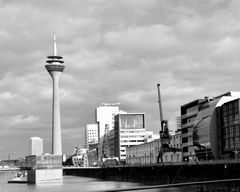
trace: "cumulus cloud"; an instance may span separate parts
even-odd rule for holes
[[[240,46],[239,1],[216,0],[209,2],[203,0],[195,1],[186,0],[182,1],[168,0],[130,0],[105,0],[73,1],[53,0],[49,1],[13,0],[0,0],[0,15],[1,19],[0,34],[1,68],[0,75],[0,124],[1,128],[0,147],[7,151],[20,151],[22,156],[27,154],[29,136],[41,136],[44,140],[44,149],[49,152],[51,144],[51,115],[52,81],[44,66],[46,57],[52,54],[52,33],[54,29],[57,35],[58,53],[64,57],[66,68],[60,80],[61,109],[64,153],[70,154],[76,145],[84,143],[83,131],[87,123],[95,123],[94,110],[101,102],[120,102],[122,109],[131,112],[144,112],[146,116],[146,128],[157,133],[159,129],[159,118],[156,83],[161,83],[161,89],[164,112],[164,117],[169,120],[171,130],[176,128],[175,117],[180,115],[180,106],[192,100],[206,96],[214,96],[231,90],[240,91],[238,84],[239,59],[238,52]],[[11,138],[15,138],[20,145],[11,142]]]

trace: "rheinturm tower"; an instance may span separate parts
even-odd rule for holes
[[[62,150],[61,131],[61,127],[60,108],[59,87],[59,79],[65,67],[63,64],[64,63],[63,58],[63,57],[57,55],[56,38],[54,33],[53,38],[53,56],[48,56],[47,64],[45,66],[47,70],[52,78],[53,82],[53,92],[52,111],[52,154],[57,155],[62,155]]]

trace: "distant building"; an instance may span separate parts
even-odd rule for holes
[[[172,148],[182,149],[182,137],[181,130],[176,130],[174,135],[171,135],[170,146]]]
[[[88,149],[84,148],[80,148],[78,145],[76,148],[75,146],[75,153],[76,154],[72,155],[72,162],[74,166],[79,167],[86,167],[90,166],[88,164],[88,157],[87,155]]]
[[[228,92],[226,93],[210,99],[206,97],[202,99],[195,100],[182,106],[181,107],[181,120],[182,142],[183,157],[184,161],[188,161],[203,160],[203,161],[215,159],[226,159],[233,158],[235,149],[234,144],[236,147],[239,137],[237,134],[237,130],[239,130],[239,110],[236,103],[237,103],[240,97],[240,92]]]
[[[119,105],[121,104],[117,103],[102,103],[102,105],[96,108],[96,122],[98,125],[98,146],[99,151],[98,156],[99,154],[99,159],[102,158],[103,154],[102,155],[103,147],[103,143],[105,131],[106,131],[105,128],[108,127],[108,131],[111,131],[114,127],[114,117],[119,113],[120,113]]]
[[[94,167],[98,166],[98,161],[99,163],[98,158],[98,153],[97,148],[93,148],[95,149],[92,149],[87,152],[88,164],[89,167]]]
[[[87,153],[85,153],[81,155],[72,156],[72,161],[74,166],[77,167],[89,167],[88,160],[88,158]]]
[[[98,143],[98,124],[87,124],[85,131],[85,147],[88,148],[89,146],[89,144],[93,144]]]
[[[179,130],[181,129],[181,116],[177,116],[176,119],[176,129]]]
[[[30,140],[30,155],[42,155],[43,153],[43,139],[39,137],[31,137]]]
[[[112,157],[119,157],[120,160],[125,160],[126,158],[126,147],[137,145],[144,143],[145,139],[145,123],[144,114],[142,113],[125,113],[123,114],[119,114],[115,116],[115,125],[114,130],[110,132],[110,139],[109,143],[110,155]]]
[[[153,131],[145,131],[145,142],[150,142],[154,140],[159,139],[160,135],[158,134],[154,134]]]
[[[161,144],[160,139],[157,139],[150,142],[134,146],[127,147],[126,150],[127,157],[126,158],[126,163],[129,164],[149,164],[153,163],[153,164],[158,162],[157,159],[161,148]],[[163,156],[163,162],[165,163],[167,162],[172,163],[181,162],[182,160],[182,153],[179,147],[179,150],[172,150],[164,153]],[[170,145],[170,147],[176,146],[180,147],[181,145],[180,132],[178,131],[177,130],[176,134],[171,136]]]

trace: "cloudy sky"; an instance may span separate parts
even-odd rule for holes
[[[108,0],[50,0],[46,1],[36,0],[0,0],[0,50],[1,62],[0,79],[0,158],[6,158],[9,152],[13,156],[24,156],[28,154],[29,148],[29,137],[38,135],[44,139],[44,152],[50,152],[51,124],[52,81],[44,66],[46,57],[52,54],[52,39],[53,29],[56,33],[59,55],[64,57],[66,68],[60,80],[61,109],[63,144],[63,153],[72,154],[75,145],[83,143],[83,134],[86,124],[95,122],[94,109],[102,103],[121,102],[121,109],[131,112],[144,112],[146,116],[146,128],[157,133],[159,129],[159,116],[156,83],[161,83],[164,117],[169,120],[171,129],[175,129],[175,118],[180,115],[180,106],[192,100],[206,96],[212,97],[230,90],[235,91],[240,91],[239,77],[240,67],[240,0],[213,0],[209,1],[201,0]]]

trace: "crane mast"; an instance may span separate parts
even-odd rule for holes
[[[158,96],[159,110],[160,117],[161,131],[163,131],[163,124],[162,126],[163,116],[162,106],[161,99],[160,89],[160,85],[158,82],[157,86],[158,92]]]
[[[161,145],[159,153],[157,159],[157,163],[161,162],[158,160],[161,159],[162,164],[163,162],[163,158],[162,158],[164,153],[170,149],[169,147],[170,139],[168,124],[168,121],[166,120],[164,120],[163,115],[162,105],[161,100],[160,85],[159,83],[157,84],[158,94],[159,111],[160,115],[160,124],[161,126],[159,134],[160,134],[160,141]]]

